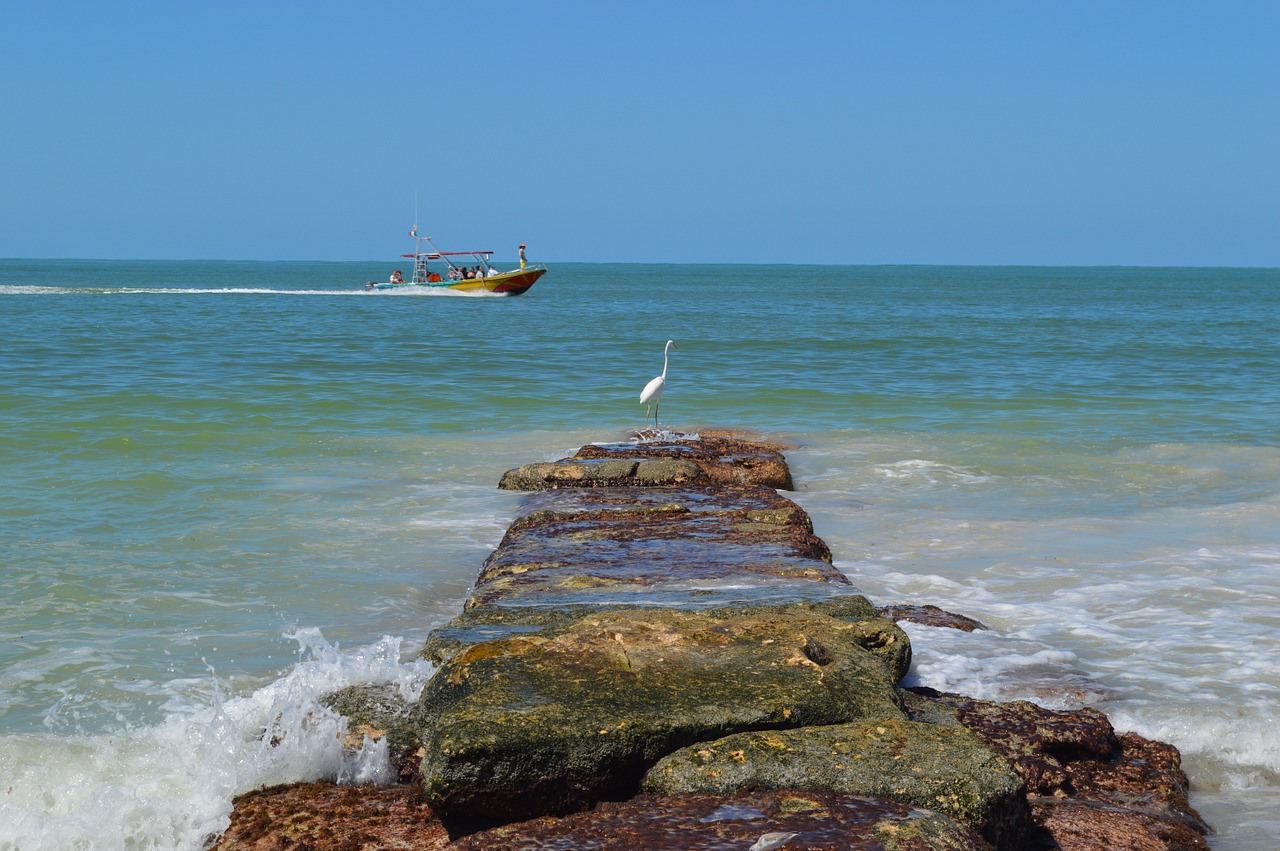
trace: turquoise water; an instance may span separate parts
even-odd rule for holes
[[[916,682],[988,698],[1029,697],[1051,706],[1097,705],[1120,727],[1178,744],[1218,849],[1269,849],[1280,845],[1280,607],[1280,389],[1280,270],[1205,269],[603,265],[559,263],[523,298],[363,292],[364,281],[386,278],[388,263],[4,261],[0,261],[0,568],[0,824],[0,848],[195,848],[224,825],[231,795],[269,781],[378,770],[344,763],[316,721],[315,694],[352,680],[395,679],[410,693],[430,671],[412,656],[429,630],[454,614],[520,501],[494,487],[504,469],[626,434],[644,420],[637,393],[661,369],[664,340],[676,339],[660,414],[670,427],[740,426],[789,442],[801,502],[847,574],[876,602],[930,602],[980,618],[993,629],[970,635],[912,627]],[[297,747],[262,751],[259,733],[272,723],[289,727]]]

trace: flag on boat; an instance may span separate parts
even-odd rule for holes
[[[416,223],[411,230],[410,229],[409,235],[416,238],[417,236]]]

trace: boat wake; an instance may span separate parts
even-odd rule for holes
[[[119,295],[259,295],[351,296],[364,295],[363,291],[340,289],[319,290],[260,287],[207,287],[201,288],[179,287],[95,287],[16,285],[2,285],[0,289],[0,295],[82,295],[86,294]]]
[[[92,287],[25,285],[0,285],[0,296],[9,295],[17,296],[102,295],[265,295],[343,297],[376,295],[386,297],[438,297],[501,298],[509,297],[509,293],[484,291],[465,291],[446,288],[414,288],[384,291],[372,291],[348,289],[294,289],[263,287],[186,288],[182,287]]]

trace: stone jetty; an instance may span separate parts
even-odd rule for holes
[[[784,447],[724,430],[697,435],[646,435],[644,440],[584,447],[569,459],[522,466],[503,475],[500,487],[529,492],[520,512],[481,570],[463,612],[433,633],[422,652],[438,666],[416,703],[406,705],[387,687],[353,687],[328,698],[356,734],[386,735],[398,762],[401,786],[352,788],[310,783],[262,790],[240,797],[218,849],[755,849],[1204,849],[1208,828],[1190,806],[1176,748],[1115,731],[1097,710],[1053,711],[1025,702],[999,704],[902,686],[913,651],[897,620],[919,620],[946,628],[981,629],[979,622],[923,604],[874,606],[839,572],[803,509],[778,492],[793,487]]]

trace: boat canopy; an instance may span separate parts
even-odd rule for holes
[[[463,256],[480,256],[489,257],[493,255],[494,251],[461,251],[459,252],[436,252],[412,254],[406,254],[400,255],[404,258],[426,257],[428,259],[440,259],[444,257]]]

